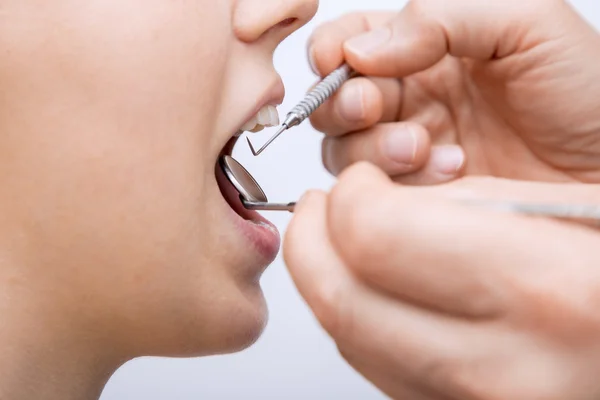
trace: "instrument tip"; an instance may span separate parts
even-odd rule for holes
[[[249,138],[247,136],[246,138],[247,142],[249,147],[251,151],[254,156],[258,156],[260,154],[260,150],[259,152],[256,151]]]
[[[280,127],[280,128],[261,148],[257,151],[252,144],[249,138],[247,136],[246,139],[248,144],[253,155],[257,156],[263,152],[273,141],[285,131],[285,130],[289,128],[285,124]]]

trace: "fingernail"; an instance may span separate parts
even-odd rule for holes
[[[314,47],[310,46],[308,49],[308,59],[311,70],[315,75],[319,76],[319,74],[316,65],[315,55],[314,51]]]
[[[384,140],[384,146],[383,151],[384,155],[396,163],[410,165],[414,163],[417,151],[417,134],[410,128],[406,128],[404,129],[398,130],[388,133]]]
[[[356,84],[350,84],[341,90],[339,100],[339,111],[341,116],[346,120],[352,122],[362,121],[364,118],[364,106],[362,85]]]
[[[451,145],[444,146],[434,147],[431,154],[430,161],[440,173],[447,175],[453,175],[461,170],[465,162],[465,155],[461,146]]]
[[[356,54],[367,55],[379,49],[389,41],[391,37],[391,30],[388,28],[378,28],[367,33],[351,39],[346,42],[345,45],[346,49]]]

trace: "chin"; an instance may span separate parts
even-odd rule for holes
[[[251,290],[246,289],[245,293],[240,293],[243,298],[236,307],[229,307],[229,311],[220,313],[218,323],[220,326],[216,334],[213,350],[210,355],[229,354],[242,351],[250,347],[256,343],[262,335],[268,323],[268,308],[263,294],[261,289],[257,283],[256,287]]]
[[[238,316],[235,321],[231,322],[235,325],[231,327],[231,333],[227,347],[226,353],[233,353],[242,351],[250,347],[256,343],[262,335],[268,323],[268,309],[264,300],[263,297],[260,304],[255,304],[253,312],[247,313]]]

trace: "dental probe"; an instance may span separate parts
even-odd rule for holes
[[[256,151],[249,138],[246,138],[249,146],[254,156],[258,156],[276,139],[284,132],[289,129],[300,124],[310,116],[348,80],[356,74],[349,65],[344,64],[334,71],[325,78],[310,91],[300,103],[291,110],[277,132],[257,151]]]

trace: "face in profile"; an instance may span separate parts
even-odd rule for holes
[[[254,342],[265,326],[266,309],[258,281],[265,267],[274,259],[279,248],[279,236],[275,228],[257,214],[243,209],[235,192],[216,166],[220,155],[230,153],[238,132],[278,124],[275,108],[285,96],[281,80],[273,68],[272,55],[278,43],[313,17],[318,0],[154,0],[54,1],[7,0],[2,3],[2,15],[11,23],[0,23],[0,83],[1,181],[0,212],[3,218],[0,243],[5,246],[12,265],[17,265],[46,312],[68,317],[71,328],[91,331],[136,355],[202,355],[239,350]]]

